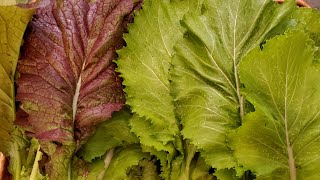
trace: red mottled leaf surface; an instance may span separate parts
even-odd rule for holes
[[[18,82],[17,100],[21,102],[21,108],[24,113],[16,122],[20,124],[34,136],[39,139],[43,149],[49,156],[61,151],[59,146],[67,146],[74,147],[75,142],[82,143],[92,131],[95,125],[111,117],[112,113],[121,109],[125,101],[125,97],[122,89],[121,80],[115,71],[115,65],[112,61],[116,58],[116,50],[125,45],[122,36],[136,3],[129,0],[97,0],[90,3],[86,0],[62,0],[56,1],[52,0],[49,5],[39,9],[30,24],[18,68],[20,75]]]

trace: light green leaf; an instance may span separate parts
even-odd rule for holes
[[[30,142],[31,142],[29,147],[28,150],[28,154],[26,162],[24,163],[22,169],[20,173],[21,175],[21,180],[48,180],[49,178],[47,175],[45,176],[40,173],[39,162],[42,158],[43,154],[40,150],[40,146],[38,140],[37,141],[34,137]]]
[[[164,140],[165,142],[165,138],[169,138],[168,137],[167,135],[171,132],[168,132],[168,130],[164,128],[160,129],[155,125],[154,125],[149,121],[144,118],[140,118],[138,115],[134,114],[130,120],[131,131],[132,130],[139,137],[140,141],[141,144],[146,145],[147,145],[154,148],[158,151],[165,151],[169,153],[170,154],[175,154],[176,152],[175,146],[174,146],[173,142],[168,141],[168,143],[164,144],[160,141]]]
[[[163,0],[159,1],[151,0],[146,0],[141,11],[139,11],[135,17],[134,23],[129,28],[129,34],[124,35],[127,47],[119,51],[118,70],[121,74],[124,80],[125,90],[127,94],[127,104],[131,106],[132,111],[140,117],[143,117],[139,123],[152,124],[157,131],[164,130],[167,132],[161,134],[161,138],[156,136],[154,140],[164,145],[172,143],[177,144],[177,148],[181,147],[181,142],[177,142],[179,134],[179,126],[174,114],[174,108],[170,94],[169,82],[168,77],[168,73],[170,66],[171,57],[174,53],[173,46],[178,39],[182,38],[184,31],[179,22],[182,18],[184,14],[190,10],[195,11],[200,9],[200,2],[203,0]],[[132,131],[135,133],[140,133],[133,126]],[[154,146],[151,144],[144,144],[148,146]]]
[[[77,179],[79,180],[83,178],[83,179],[92,180],[97,180],[99,176],[105,169],[105,164],[103,160],[104,159],[102,159],[100,158],[96,159],[91,163],[90,164],[88,172],[89,171],[87,178],[85,178],[78,176]]]
[[[133,180],[133,179],[150,180],[161,180],[157,172],[157,168],[154,160],[147,159],[143,159],[145,160],[140,161],[139,165],[132,167],[128,173],[127,171],[128,177],[128,179]]]
[[[132,133],[130,131],[129,125],[129,120],[131,117],[131,112],[127,109],[122,110],[122,111],[114,113],[111,119],[99,125],[94,135],[90,137],[86,143],[82,148],[81,153],[80,153],[86,161],[91,162],[94,158],[99,157],[103,155],[109,150],[118,146],[123,146],[131,144],[139,143],[139,139]]]
[[[24,4],[29,2],[29,0],[1,0],[0,2],[0,6],[9,6],[19,4]]]
[[[132,147],[122,148],[118,149],[114,154],[113,158],[107,170],[103,179],[107,180],[112,179],[127,179],[127,171],[133,166],[135,166],[139,164],[140,160],[144,159],[145,158],[150,158],[147,154],[142,152],[140,147],[138,146],[130,146]]]
[[[191,171],[192,171],[194,167],[192,167],[192,161],[194,158],[196,152],[196,148],[192,145],[188,144],[190,143],[186,141],[184,143],[184,152],[182,155],[176,156],[173,162],[172,163],[171,173],[170,178],[173,179],[179,179],[184,180],[190,179],[191,175]]]
[[[197,160],[193,162],[193,166],[191,168],[191,179],[198,180],[203,179],[208,180],[212,180],[216,179],[211,174],[207,174],[209,173],[210,166],[207,165],[202,157],[199,155],[200,156],[196,159],[194,160]]]
[[[260,45],[271,31],[280,24],[289,16],[295,5],[293,1],[288,2],[280,5],[271,0],[229,0],[225,1],[217,0],[207,0],[204,5],[202,15],[191,13],[185,16],[183,20],[183,24],[187,29],[184,40],[180,41],[176,46],[177,56],[173,59],[172,82],[172,88],[178,115],[181,120],[183,127],[182,133],[184,137],[188,139],[202,151],[202,155],[208,164],[218,169],[231,168],[236,166],[231,150],[227,145],[227,136],[229,131],[238,127],[241,123],[241,119],[245,111],[244,102],[243,98],[240,93],[240,84],[238,78],[238,70],[237,66],[242,57],[248,53],[251,49]]]
[[[153,147],[141,145],[142,149],[143,152],[147,152],[151,154],[149,155],[155,156],[160,162],[161,168],[161,172],[160,177],[161,175],[162,179],[170,179],[172,164],[173,157],[177,155],[175,154],[171,154],[165,151],[160,151],[156,149]]]
[[[13,122],[15,118],[15,110],[14,87],[14,77],[16,69],[17,62],[19,57],[19,53],[23,35],[26,27],[34,12],[34,10],[28,9],[24,9],[12,6],[7,7],[0,7],[0,85],[0,125],[1,123],[0,132],[0,151],[8,152],[10,148],[10,142],[11,138],[9,134],[13,129]]]
[[[245,116],[243,125],[234,135],[232,144],[235,151],[235,155],[239,162],[247,169],[251,169],[257,176],[257,178],[270,179],[318,179],[320,175],[319,169],[320,163],[320,103],[320,87],[319,83],[320,79],[319,73],[320,69],[319,65],[314,62],[314,55],[315,49],[313,41],[309,38],[307,34],[301,31],[294,31],[275,38],[265,44],[262,51],[258,47],[250,53],[240,64],[240,78],[245,87],[243,90],[245,96],[255,107],[256,111]]]
[[[292,19],[296,21],[296,26],[295,24],[294,29],[298,29],[303,30],[309,34],[311,39],[312,39],[317,47],[317,51],[315,53],[315,60],[319,62],[320,62],[320,23],[319,18],[320,20],[320,13],[318,9],[311,9],[299,8],[293,13],[292,18]]]
[[[236,173],[234,169],[221,169],[223,170],[219,170],[214,173],[214,174],[217,178],[217,179],[221,180],[219,179],[224,180],[240,180],[240,178],[236,176]]]
[[[14,179],[19,179],[21,167],[21,154],[19,150],[23,149],[24,151],[26,143],[20,131],[14,127],[13,122],[15,119],[15,113],[14,80],[17,62],[19,57],[19,53],[23,35],[26,27],[34,12],[34,9],[23,9],[15,6],[1,7],[0,5],[0,125],[0,151],[11,156],[10,164]]]

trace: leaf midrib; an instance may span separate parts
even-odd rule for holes
[[[234,21],[234,28],[233,32],[234,30],[233,35],[234,35],[233,40],[233,61],[234,71],[234,75],[236,86],[236,91],[238,99],[239,107],[240,122],[241,121],[242,121],[244,114],[244,110],[243,99],[240,93],[239,77],[238,72],[238,65],[236,61],[236,38],[237,26],[238,14],[240,6],[240,0],[238,0],[238,5],[235,16]]]
[[[284,122],[285,128],[286,142],[288,157],[288,162],[290,174],[290,179],[292,180],[296,180],[296,175],[295,160],[293,154],[292,145],[291,147],[288,129],[287,114],[287,106],[288,86],[288,69],[289,55],[292,49],[290,45],[288,55],[286,63],[285,84],[285,91],[284,106],[285,104],[284,110],[284,114],[282,117]],[[238,2],[238,6],[236,11],[234,21],[233,42],[233,57],[234,73],[236,85],[236,90],[239,102],[239,106],[240,116],[241,121],[244,115],[243,110],[244,112],[243,101],[242,97],[243,98],[240,93],[240,90],[238,73],[236,53],[238,47],[245,39],[250,33],[253,26],[258,18],[256,17],[253,22],[249,29],[249,30],[244,37],[236,47],[236,42],[237,22],[240,3],[240,0]],[[266,2],[266,0],[265,0],[258,12],[258,16],[261,12],[262,8]]]
[[[288,156],[288,160],[290,175],[290,179],[292,180],[296,180],[296,174],[295,161],[293,153],[293,150],[290,141],[288,129],[287,114],[287,106],[288,88],[288,77],[289,55],[291,54],[292,48],[292,43],[289,48],[289,51],[287,55],[286,63],[285,82],[285,87],[284,108],[284,117],[283,117],[285,128],[286,141]]]

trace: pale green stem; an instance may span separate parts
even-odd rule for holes
[[[71,159],[69,164],[68,171],[68,180],[71,180],[72,178],[72,174],[71,176],[72,173],[72,169],[71,171],[72,167],[71,169],[72,165],[70,164],[72,164],[72,160]]]
[[[14,145],[13,151],[15,151],[14,153],[9,156],[12,158],[10,163],[11,164],[15,164],[17,166],[15,166],[13,171],[15,172],[13,179],[18,180],[22,179],[20,178],[21,168],[21,161],[20,154],[17,142],[14,142],[13,147]],[[13,163],[12,162],[12,161],[16,161]]]
[[[105,165],[103,170],[99,175],[97,179],[100,180],[102,180],[105,174],[105,173],[109,166],[113,157],[114,149],[110,149],[112,150],[109,150],[106,156],[104,161]]]
[[[43,154],[40,150],[40,145],[39,145],[36,155],[33,166],[32,171],[30,176],[30,180],[36,180],[37,176],[36,178],[39,168],[39,162],[41,159]]]

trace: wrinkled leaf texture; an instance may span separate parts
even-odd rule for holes
[[[122,35],[135,5],[131,0],[100,0],[89,2],[85,0],[65,1],[50,1],[49,5],[38,9],[30,24],[29,29],[18,68],[19,74],[17,100],[21,102],[21,108],[25,114],[17,122],[25,128],[32,135],[39,139],[42,148],[49,156],[53,157],[47,167],[51,178],[65,178],[68,163],[75,148],[75,140],[77,145],[82,144],[91,133],[95,125],[111,117],[112,113],[121,109],[125,100],[120,78],[114,70],[116,65],[111,61],[116,57],[116,50],[123,46]]]

